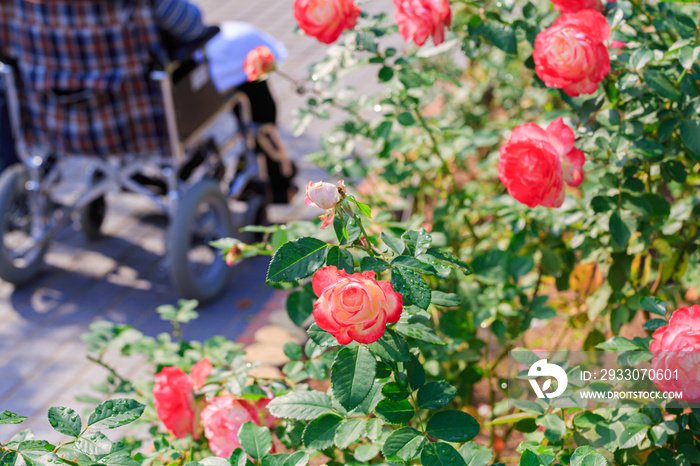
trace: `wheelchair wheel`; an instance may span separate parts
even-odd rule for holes
[[[29,193],[26,189],[26,185],[29,179],[27,167],[21,164],[15,164],[5,170],[0,177],[0,232],[2,240],[0,246],[0,278],[16,285],[23,285],[33,280],[41,270],[44,256],[48,247],[48,241],[40,245],[32,236],[32,217],[29,207]]]
[[[169,230],[168,255],[172,282],[183,297],[189,299],[196,299],[203,302],[214,298],[222,292],[227,283],[231,269],[227,265],[217,250],[209,245],[210,241],[234,235],[234,229],[226,198],[220,189],[218,183],[211,180],[202,180],[190,188],[183,196],[173,216]]]
[[[101,237],[101,233],[100,230],[105,218],[107,207],[105,197],[101,196],[80,210],[79,215],[80,229],[88,240],[93,241]],[[99,172],[95,172],[92,177],[92,184],[94,185],[103,179],[104,175]]]

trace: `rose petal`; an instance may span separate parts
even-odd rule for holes
[[[335,266],[327,266],[316,271],[313,276],[312,281],[312,288],[317,297],[320,297],[327,288],[332,285],[335,284],[342,279],[347,277],[345,270],[340,270]]]

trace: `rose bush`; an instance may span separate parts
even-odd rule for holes
[[[346,111],[347,118],[325,139],[315,159],[349,187],[347,193],[313,182],[306,196],[326,213],[321,223],[333,229],[303,223],[256,228],[268,241],[243,247],[233,239],[217,241],[223,256],[272,255],[267,281],[271,287],[287,290],[289,318],[307,331],[309,342],[284,346],[289,360],[279,381],[250,377],[239,347],[216,338],[203,343],[182,341],[177,326],[191,317],[191,307],[160,309],[176,325],[174,335],[138,340],[129,327],[100,323],[87,338],[98,363],[109,348],[126,354],[145,353],[156,373],[165,366],[188,368],[206,356],[215,366],[201,391],[208,401],[221,396],[252,404],[275,394],[265,407],[278,419],[272,427],[239,417],[220,433],[221,449],[235,446],[227,463],[294,464],[363,464],[384,462],[433,465],[694,464],[700,456],[700,416],[681,400],[618,400],[614,404],[582,399],[576,371],[588,369],[556,358],[572,351],[600,351],[601,360],[611,356],[624,377],[590,385],[601,394],[630,389],[624,370],[683,368],[682,378],[662,390],[682,388],[693,401],[695,388],[686,378],[695,359],[694,334],[700,274],[697,184],[700,180],[698,103],[700,98],[698,5],[679,2],[450,2],[448,22],[442,2],[401,2],[402,7],[433,5],[443,18],[414,25],[422,36],[443,20],[445,39],[397,49],[389,35],[402,33],[397,9],[371,15],[342,2],[295,2],[325,9],[312,18],[332,21],[309,35],[326,33],[336,44],[299,88],[314,92],[298,115],[298,131],[333,112]],[[524,378],[535,362],[547,358],[567,371],[570,383],[559,399],[533,399],[532,390],[517,392],[517,374],[508,381],[510,365]],[[156,437],[154,456],[173,462],[202,461],[213,451],[206,437],[162,435]],[[154,377],[132,383],[112,374],[106,389],[134,396],[148,406],[139,422],[160,425],[149,398]],[[376,93],[358,97],[341,79],[370,63],[380,84]],[[688,349],[686,358],[658,357],[656,349]],[[349,331],[371,329],[373,337],[354,341]],[[653,390],[653,380],[632,382],[632,390]],[[389,297],[392,291],[402,296],[399,319]],[[0,454],[22,454],[17,444]]]

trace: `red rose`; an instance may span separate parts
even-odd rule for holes
[[[555,9],[562,13],[573,13],[585,9],[590,9],[602,12],[603,8],[602,4],[600,0],[552,0]]]
[[[663,392],[675,392],[680,390],[683,394],[682,401],[690,403],[700,403],[700,386],[698,382],[700,378],[700,305],[694,305],[689,308],[681,307],[672,314],[668,324],[657,329],[653,334],[650,350],[653,354],[651,370],[655,371],[664,370],[664,377],[653,377],[658,389]],[[671,370],[671,377],[667,377],[667,370]]]
[[[395,13],[394,19],[398,26],[401,35],[407,43],[414,41],[418,46],[422,46],[426,41],[429,36],[432,36],[434,44],[438,45],[442,43],[444,39],[444,29],[450,25],[451,21],[451,13],[449,0],[392,0],[397,9]]]
[[[585,155],[579,150],[574,148],[575,136],[572,129],[565,125],[561,116],[549,124],[546,130],[533,123],[526,123],[515,128],[508,143],[501,147],[498,168],[499,178],[513,198],[530,207],[541,205],[547,207],[558,207],[562,205],[565,196],[564,183],[576,188],[583,180],[582,167],[585,161]]]
[[[392,285],[386,281],[377,281],[373,271],[349,275],[343,270],[339,270],[334,266],[329,266],[316,271],[312,281],[313,291],[319,297],[314,305],[313,316],[319,327],[334,335],[339,343],[344,345],[353,341],[368,344],[378,340],[384,333],[387,323],[394,323],[399,320],[402,310],[402,296],[393,290]]]
[[[266,77],[275,67],[275,61],[274,56],[271,51],[267,46],[258,46],[249,52],[245,58],[243,67],[249,82],[258,81]]]
[[[294,5],[294,17],[297,21],[301,30],[310,36],[315,37],[321,42],[328,44],[335,42],[344,30],[355,28],[356,21],[360,14],[360,10],[355,4],[353,0],[295,0]]]
[[[190,372],[190,376],[192,380],[194,389],[201,389],[204,385],[206,379],[213,369],[213,365],[211,363],[207,358],[203,358],[203,359],[194,364]]]
[[[166,428],[178,438],[182,438],[191,433],[195,439],[199,439],[199,433],[194,430],[194,418],[195,414],[193,385],[191,377],[176,367],[164,367],[155,377],[156,382],[153,390],[154,404],[158,417],[164,424]]]
[[[533,56],[536,73],[548,87],[563,89],[570,96],[595,93],[598,85],[611,70],[608,50],[603,42],[610,36],[611,29],[602,14],[593,10],[582,10],[575,13],[564,13],[548,28],[539,33],[536,37]]]

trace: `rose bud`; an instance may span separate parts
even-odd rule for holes
[[[271,72],[275,69],[275,59],[270,49],[266,46],[258,46],[249,52],[245,58],[243,67],[249,82],[262,80]]]

